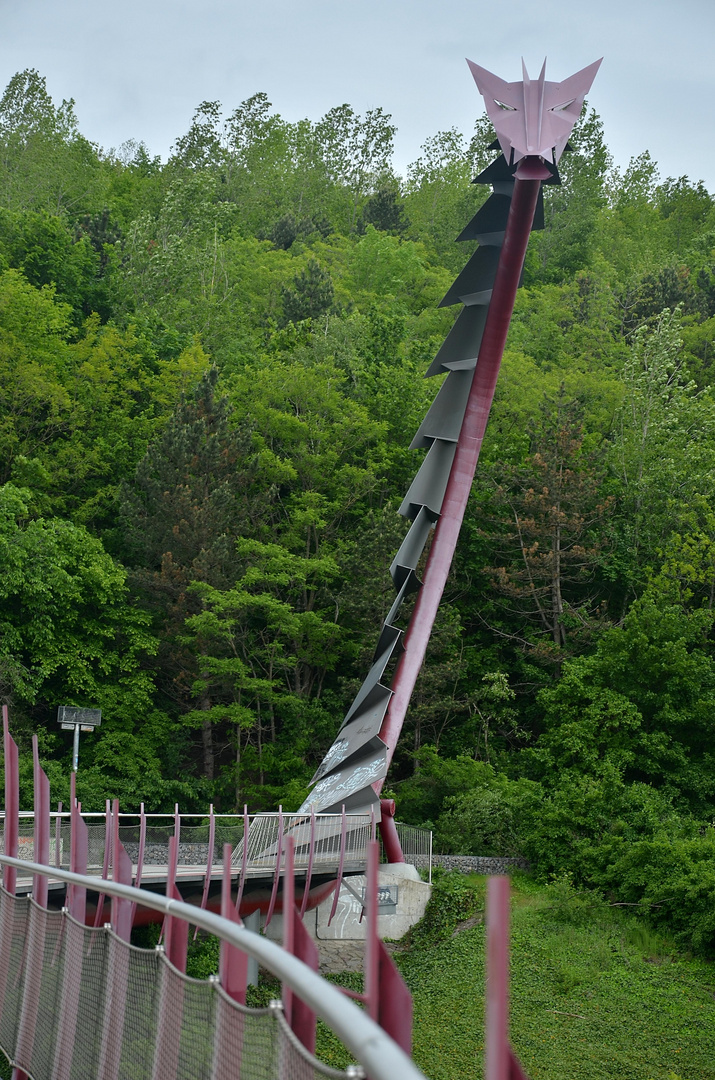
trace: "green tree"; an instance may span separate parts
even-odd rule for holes
[[[125,571],[105,552],[100,542],[80,527],[58,518],[49,520],[30,516],[32,493],[8,483],[0,489],[0,635],[5,702],[15,702],[26,710],[34,706],[45,721],[57,704],[98,705],[112,718],[133,720],[151,707],[152,680],[143,666],[146,654],[155,651],[156,643],[148,628],[149,617],[129,603]]]
[[[296,274],[291,285],[283,287],[282,294],[283,315],[286,322],[297,322],[307,319],[314,319],[326,314],[331,310],[334,300],[334,291],[330,275],[315,259],[310,259],[305,269]]]
[[[180,637],[186,617],[197,611],[197,597],[187,591],[191,581],[201,581],[216,586],[229,584],[234,575],[234,541],[251,523],[251,514],[259,515],[266,498],[261,494],[248,500],[253,477],[249,431],[232,428],[227,398],[216,396],[218,374],[214,367],[205,373],[194,393],[185,396],[160,438],[152,444],[138,465],[132,482],[124,485],[121,498],[124,540],[134,566],[133,579],[155,614],[160,633],[160,676],[163,692],[185,712],[192,709],[193,686],[203,662],[201,656],[185,648]],[[207,714],[202,729],[204,774],[210,781],[214,775],[213,729],[209,715],[210,698],[205,694],[199,707]]]
[[[666,542],[674,519],[696,500],[711,495],[713,471],[713,402],[709,392],[699,393],[684,369],[678,313],[665,310],[654,327],[641,329],[635,336],[624,370],[625,393],[609,455],[611,466],[617,479],[618,514],[616,520],[616,560],[613,569],[622,575],[625,604],[642,586],[646,567],[655,563],[659,546]]]
[[[5,206],[18,209],[35,208],[54,214],[80,214],[100,209],[106,182],[102,164],[95,148],[79,133],[72,99],[55,108],[46,86],[46,81],[35,69],[28,69],[12,76],[0,100],[0,175]]]
[[[486,536],[492,553],[488,573],[492,588],[505,599],[503,603],[515,629],[514,638],[542,661],[559,665],[570,650],[582,648],[602,620],[594,581],[604,546],[604,525],[611,503],[601,494],[602,478],[599,461],[584,451],[584,434],[577,403],[565,399],[563,386],[556,402],[545,402],[540,425],[532,436],[532,451],[523,464],[493,469],[492,476],[495,485],[488,504],[494,524]]]

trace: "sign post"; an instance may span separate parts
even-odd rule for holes
[[[65,706],[59,706],[57,718],[62,730],[74,730],[72,765],[72,771],[76,773],[78,768],[79,740],[80,731],[90,732],[101,725],[101,709],[95,709]]]

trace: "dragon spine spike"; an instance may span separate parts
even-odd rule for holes
[[[525,156],[538,156],[556,164],[563,151],[602,61],[597,61],[559,83],[545,80],[546,60],[537,80],[531,79],[522,59],[522,82],[507,82],[471,61],[467,61],[478,88],[484,98],[487,112],[494,125],[498,139],[507,162],[515,163]]]

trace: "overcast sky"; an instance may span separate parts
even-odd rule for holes
[[[441,129],[456,126],[467,134],[483,107],[464,60],[467,56],[509,81],[519,79],[521,55],[534,75],[547,55],[547,77],[556,82],[603,55],[604,61],[588,99],[604,119],[607,140],[619,166],[647,148],[658,162],[663,176],[685,174],[715,190],[715,0],[500,0],[361,0],[351,3],[321,0],[101,0],[0,0],[0,83],[4,86],[15,71],[34,66],[44,75],[55,102],[73,96],[83,134],[108,149],[131,138],[144,141],[152,153],[166,156],[174,140],[185,132],[198,102],[219,99],[229,112],[254,92],[263,90],[285,119],[318,118],[332,106],[347,102],[360,112],[380,105],[398,125],[396,164],[399,170],[416,157],[423,140]]]

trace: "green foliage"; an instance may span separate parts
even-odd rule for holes
[[[31,493],[8,484],[0,488],[0,598],[2,626],[2,662],[7,694],[31,706],[41,699],[68,704],[102,705],[128,716],[148,706],[152,684],[141,668],[141,656],[156,646],[148,630],[149,617],[128,603],[125,572],[106,554],[100,542],[82,528],[60,519],[29,518]]]
[[[107,720],[83,745],[79,793],[88,808],[111,794],[126,804],[296,806],[372,660],[376,634],[394,598],[388,571],[407,524],[395,512],[420,460],[408,447],[441,381],[422,378],[455,315],[437,305],[474,247],[453,242],[489,193],[470,180],[493,160],[491,124],[480,117],[470,138],[453,129],[435,134],[402,178],[393,173],[394,124],[379,107],[361,115],[343,103],[316,120],[286,121],[260,92],[231,108],[203,101],[165,164],[135,141],[107,154],[83,139],[70,101],[55,105],[37,71],[14,75],[0,101],[0,477],[5,510],[0,538],[0,675],[29,777],[29,731],[37,729],[54,796],[66,799],[68,742],[52,727],[58,700],[101,705]],[[586,107],[559,166],[562,183],[544,191],[545,228],[532,236],[497,392],[455,563],[391,773],[402,819],[434,825],[438,847],[455,852],[526,854],[537,872],[640,905],[693,949],[711,954],[709,839],[715,808],[713,769],[715,557],[715,414],[711,389],[715,331],[715,207],[703,185],[684,177],[662,179],[647,152],[614,170],[600,118]]]
[[[460,924],[468,920],[474,920],[484,912],[484,898],[483,879],[468,877],[456,872],[435,875],[433,889],[424,916],[409,932],[409,944],[412,949],[422,949],[437,946],[453,937]]]
[[[283,310],[285,321],[294,323],[309,319],[315,319],[328,313],[333,308],[334,292],[330,276],[315,259],[311,259],[304,270],[295,276],[292,286],[284,287],[282,293]]]

